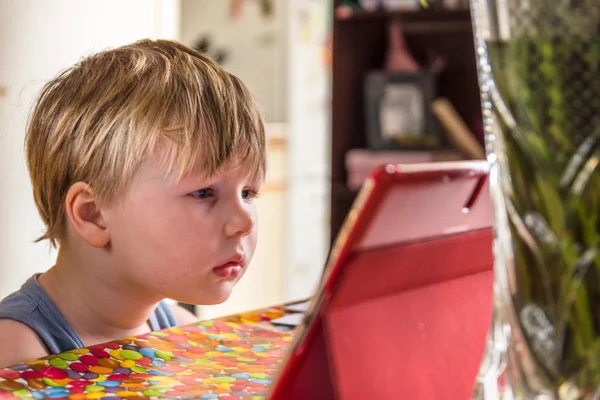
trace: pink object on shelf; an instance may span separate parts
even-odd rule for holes
[[[393,21],[388,28],[388,45],[385,64],[385,70],[388,72],[409,73],[418,74],[421,70],[421,68],[410,53],[405,43],[402,29],[399,23]]]
[[[347,174],[347,186],[352,190],[358,190],[369,175],[377,166],[384,164],[404,164],[423,163],[443,161],[457,161],[463,159],[460,154],[452,150],[420,151],[373,151],[361,149],[351,149],[346,154],[345,163]]]

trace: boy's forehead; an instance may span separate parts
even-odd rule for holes
[[[173,169],[173,165],[166,159],[164,154],[154,154],[142,163],[137,173],[137,178],[147,181],[157,182],[165,186],[183,185],[216,180],[226,175],[230,175],[241,178],[248,178],[252,176],[254,167],[245,162],[238,157],[234,157],[227,161],[215,172],[211,174],[207,173],[204,161],[200,153],[196,158],[193,166],[184,171],[180,176]]]
[[[239,148],[231,152],[231,156],[223,162],[215,164],[216,161],[206,157],[206,153],[202,150],[202,146],[194,146],[194,148],[182,148],[163,138],[158,140],[141,163],[134,179],[139,178],[154,181],[169,186],[180,183],[195,182],[204,182],[208,180],[214,180],[225,174],[237,176],[241,178],[255,180],[262,180],[264,173],[264,166],[260,156]]]
[[[200,170],[199,166],[204,165],[204,160],[201,149],[193,150],[192,154],[183,154],[174,147],[167,146],[162,140],[155,145],[153,150],[141,163],[139,169],[139,173],[148,177],[154,176],[158,179],[163,179],[167,178],[181,170],[186,173],[191,172],[197,169]],[[184,156],[186,161],[181,160]]]
[[[217,180],[226,176],[231,176],[239,178],[248,178],[253,175],[253,167],[246,162],[234,158],[227,161],[217,169],[214,173],[210,174],[203,168],[203,164],[200,162],[197,163],[195,168],[185,172],[186,173],[178,181],[183,183],[212,180]]]

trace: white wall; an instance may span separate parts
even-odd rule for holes
[[[246,1],[243,13],[239,18],[231,18],[229,11],[230,0],[182,0],[181,40],[186,44],[192,46],[201,36],[210,35],[213,45],[228,52],[228,58],[222,66],[242,79],[259,102],[269,122],[287,122],[287,85],[286,56],[288,27],[286,23],[286,8],[289,0],[276,0],[273,17],[269,18],[262,15],[259,1]]]
[[[26,120],[32,101],[42,84],[61,70],[76,62],[82,57],[98,50],[123,44],[146,37],[178,39],[179,30],[179,0],[0,0],[0,298],[17,289],[24,280],[35,272],[45,270],[53,264],[55,256],[47,244],[34,244],[33,240],[44,230],[32,201],[31,190],[24,160],[23,143]]]
[[[286,0],[288,4],[287,16],[288,42],[287,50],[288,60],[288,87],[289,143],[288,177],[289,181],[287,208],[288,224],[286,238],[286,300],[297,300],[312,294],[321,276],[329,248],[330,220],[329,198],[330,194],[330,88],[330,69],[325,65],[324,49],[328,40],[331,21],[332,0]]]

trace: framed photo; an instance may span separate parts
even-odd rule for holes
[[[389,73],[381,71],[371,71],[366,75],[364,84],[365,102],[365,116],[368,147],[373,150],[408,149],[421,149],[436,148],[440,146],[440,138],[438,126],[431,109],[431,105],[435,98],[435,87],[433,74],[416,74]]]

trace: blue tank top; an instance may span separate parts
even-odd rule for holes
[[[86,346],[81,339],[69,324],[39,283],[37,279],[40,274],[35,274],[24,283],[21,289],[11,294],[0,302],[0,319],[9,319],[17,321],[26,325],[36,333],[45,345],[50,354],[58,353]],[[150,328],[154,331],[176,326],[176,321],[166,302],[160,302],[148,321]]]

